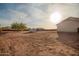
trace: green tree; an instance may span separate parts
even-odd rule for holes
[[[13,23],[12,25],[11,23],[11,28],[15,30],[23,30],[27,29],[26,25],[22,23]]]

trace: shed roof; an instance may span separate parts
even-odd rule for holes
[[[79,18],[75,17],[69,17],[67,18],[61,22],[57,24],[57,25],[63,22],[68,21],[74,21],[79,22]]]

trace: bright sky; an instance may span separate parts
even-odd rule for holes
[[[70,16],[75,17],[79,17],[79,4],[75,3],[77,4],[70,4],[72,3],[68,4],[69,3],[63,4],[59,4],[51,3],[53,4],[49,3],[50,4],[46,3],[41,4],[43,3],[41,3],[37,4],[39,3],[34,4],[36,3],[32,3],[28,4],[30,3],[24,4],[15,4],[9,3],[11,4],[0,4],[0,24],[2,24],[2,26],[7,26],[14,22],[22,22],[26,24],[30,27],[35,27],[33,28],[39,27],[43,28],[52,29],[50,28],[56,29],[56,26],[54,22],[59,22],[68,17],[72,17]],[[56,15],[58,17],[53,17]],[[58,14],[55,13],[56,11],[57,13]],[[52,17],[51,16],[52,14],[53,16]],[[61,18],[59,17],[62,16]],[[51,19],[50,20],[50,16],[51,18]]]

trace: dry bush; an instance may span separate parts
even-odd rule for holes
[[[21,23],[13,23],[12,25],[11,23],[11,28],[15,30],[26,30],[27,28],[27,26],[25,24]]]

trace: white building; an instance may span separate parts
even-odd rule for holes
[[[60,32],[77,32],[79,27],[79,18],[74,17],[70,17],[64,20],[58,24],[57,25],[57,30]]]

